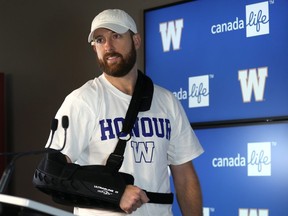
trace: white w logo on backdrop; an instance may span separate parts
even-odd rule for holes
[[[237,216],[269,216],[269,210],[267,209],[239,209],[239,215]]]
[[[242,94],[243,102],[251,102],[252,91],[254,91],[255,100],[258,101],[263,101],[264,99],[264,94],[266,79],[268,75],[268,69],[267,67],[264,67],[256,69],[242,70],[238,71],[238,78],[240,82]]]
[[[180,48],[181,37],[182,33],[183,25],[183,19],[178,19],[178,20],[166,22],[160,24],[159,29],[161,34],[163,49],[164,52],[166,52],[170,51],[170,46],[172,42],[173,51],[174,50],[179,50]]]

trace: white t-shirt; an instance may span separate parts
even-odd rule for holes
[[[201,154],[203,150],[199,142],[192,129],[184,111],[180,103],[172,93],[154,84],[154,94],[150,110],[145,112],[139,112],[138,117],[132,130],[132,137],[127,143],[125,151],[123,164],[120,171],[133,175],[135,179],[134,185],[148,191],[153,192],[170,193],[170,183],[168,165],[172,164],[177,165],[187,162],[195,158]],[[83,86],[69,94],[58,111],[55,118],[60,119],[66,114],[69,118],[69,127],[67,130],[67,138],[66,145],[62,153],[68,155],[72,161],[80,165],[86,165],[105,164],[108,157],[114,150],[118,140],[117,135],[121,129],[124,118],[131,99],[131,96],[120,91],[107,81],[104,74],[93,80],[88,81]],[[171,205],[163,204],[154,204],[146,203],[131,215],[151,216],[160,215],[164,216],[172,214]],[[85,209],[75,208],[74,213],[78,215],[88,216],[91,215],[126,215],[124,214],[94,209]],[[64,131],[59,126],[53,138],[52,148],[60,149],[64,142]]]

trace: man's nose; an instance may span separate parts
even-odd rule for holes
[[[115,50],[112,39],[107,39],[105,45],[105,50],[106,52],[110,52]]]

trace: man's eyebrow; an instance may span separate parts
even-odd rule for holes
[[[105,37],[104,36],[105,33],[101,33],[95,34],[94,32],[93,38]],[[120,34],[116,32],[111,30],[107,29],[111,34]]]
[[[104,35],[98,34],[94,34],[93,36],[94,40],[96,38],[98,38]]]

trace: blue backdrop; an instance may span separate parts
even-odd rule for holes
[[[153,78],[154,82],[171,90],[182,103],[191,123],[254,118],[268,118],[278,116],[288,116],[288,99],[287,95],[288,89],[288,39],[288,0],[263,1],[249,0],[245,1],[233,0],[199,0],[145,11],[145,73]]]
[[[288,215],[288,171],[287,167],[288,163],[288,123],[270,123],[241,126],[226,127],[194,130],[205,150],[205,153],[194,161],[195,168],[197,169],[202,188],[204,205],[206,212],[205,216],[221,216],[225,215],[254,216],[273,216]],[[270,214],[238,214],[239,209],[246,210],[264,210]],[[173,210],[176,215],[181,215],[177,202],[174,202]]]
[[[213,121],[212,127],[194,130],[205,150],[204,154],[194,161],[202,186],[204,201],[204,216],[277,216],[288,215],[288,158],[288,124],[285,120],[288,114],[288,0],[272,0],[268,1],[254,0],[200,0],[179,3],[158,8],[149,9],[144,12],[145,73],[151,77],[155,83],[167,88],[180,100],[192,125],[203,122],[206,127]],[[274,120],[282,120],[275,123],[268,123],[256,124],[259,119]],[[173,207],[174,215],[181,215],[176,201]],[[240,121],[244,122],[248,121],[253,124],[240,125],[232,124]],[[220,127],[217,123],[229,122],[230,126]]]

